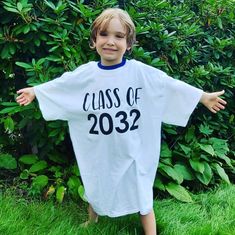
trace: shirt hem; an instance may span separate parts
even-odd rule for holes
[[[146,215],[150,213],[152,209],[152,208],[147,210],[141,211],[138,209],[128,210],[121,212],[116,213],[112,213],[100,212],[94,208],[93,208],[98,215],[101,216],[116,217],[124,216],[127,215],[131,214],[140,213],[142,215]]]

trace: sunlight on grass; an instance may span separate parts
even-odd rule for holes
[[[138,214],[117,218],[100,217],[98,224],[92,225],[85,229],[80,228],[78,225],[86,221],[87,216],[86,205],[82,202],[78,205],[73,202],[64,202],[61,206],[50,201],[49,202],[29,201],[12,195],[12,193],[5,193],[4,196],[0,196],[0,234],[9,235],[25,235],[29,234],[48,235],[103,235],[138,235],[143,234]],[[154,207],[157,219],[159,235],[235,235],[235,185],[232,186],[222,186],[215,191],[209,193],[205,193],[194,196],[194,203],[182,203],[172,199],[159,200],[155,201]]]

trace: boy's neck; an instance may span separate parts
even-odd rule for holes
[[[117,64],[111,65],[103,65],[101,61],[98,62],[98,67],[105,70],[110,70],[118,68],[124,66],[126,62],[126,59],[123,57],[121,62]]]

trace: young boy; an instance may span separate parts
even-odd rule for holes
[[[123,57],[125,52],[131,48],[135,41],[135,27],[127,12],[119,9],[106,9],[93,23],[91,35],[91,44],[96,50],[100,56],[100,62],[90,62],[79,67],[72,72],[66,72],[59,78],[31,88],[25,88],[18,91],[17,102],[21,105],[29,105],[36,96],[44,118],[48,120],[62,119],[68,121],[69,130],[85,190],[85,194],[89,204],[89,222],[96,222],[99,214],[115,217],[139,212],[145,235],[156,235],[156,225],[153,207],[153,197],[152,188],[159,159],[161,122],[177,125],[185,126],[191,114],[199,101],[214,113],[224,108],[226,102],[219,97],[224,91],[209,93],[204,92],[185,83],[171,78],[161,71],[135,60],[127,60]]]

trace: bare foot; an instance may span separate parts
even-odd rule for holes
[[[98,217],[97,213],[93,210],[92,206],[89,204],[88,211],[89,217],[88,221],[85,222],[81,224],[80,223],[80,227],[85,228],[92,224],[94,224],[98,222]]]
[[[94,219],[96,220],[90,220],[90,219],[87,221],[79,225],[79,227],[86,228],[90,225],[97,223],[98,223],[98,216]]]

